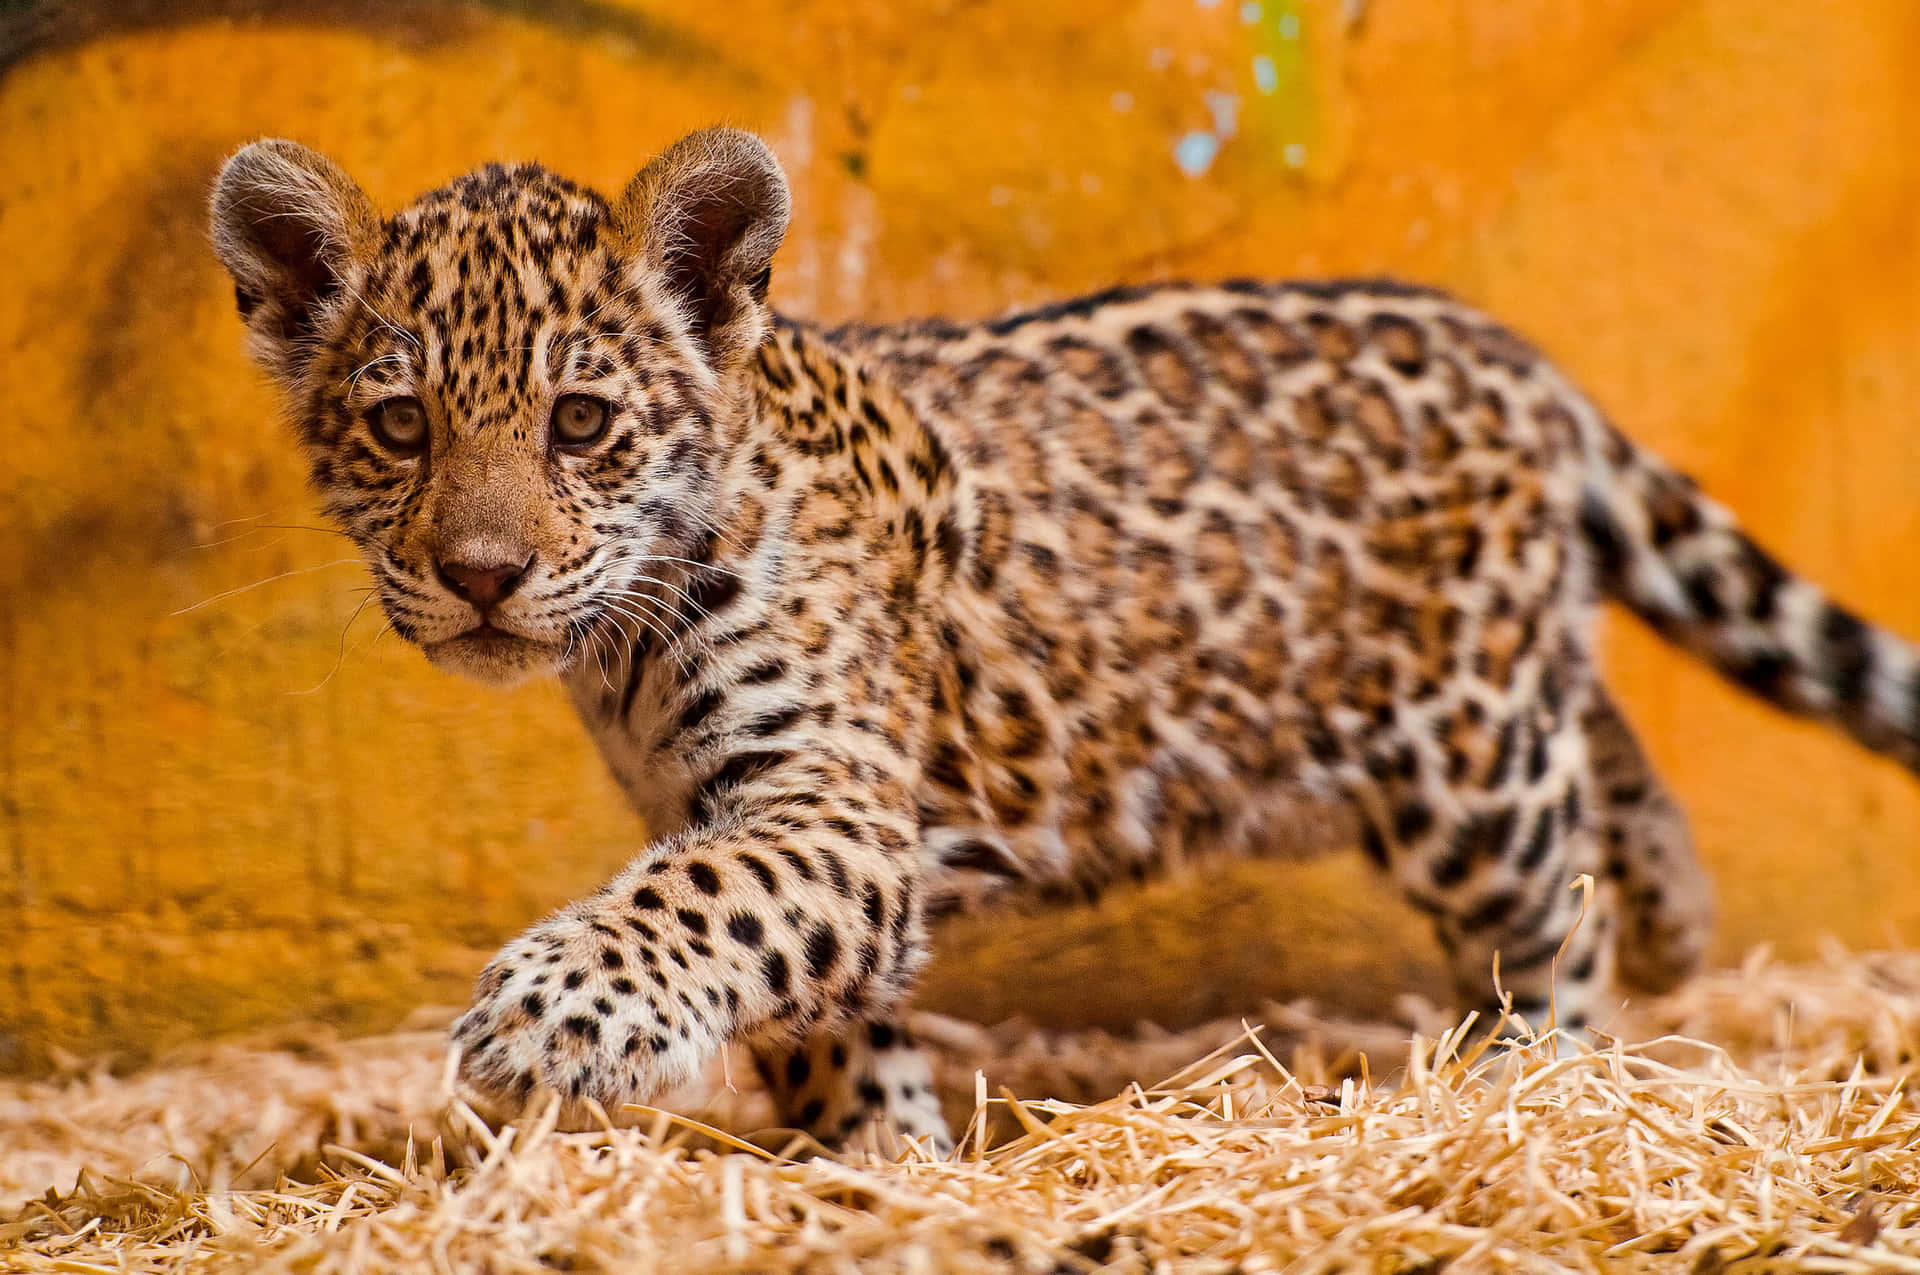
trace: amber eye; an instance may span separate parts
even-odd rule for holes
[[[608,404],[600,398],[583,394],[565,394],[556,401],[552,414],[550,428],[554,445],[564,447],[583,447],[598,441],[607,431],[611,417]]]
[[[389,450],[401,454],[416,454],[426,449],[429,435],[427,415],[421,401],[412,397],[395,397],[380,401],[369,414],[369,423],[376,440]]]

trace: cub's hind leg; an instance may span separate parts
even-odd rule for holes
[[[1622,980],[1631,987],[1648,992],[1666,991],[1697,969],[1703,961],[1713,925],[1712,886],[1696,856],[1684,816],[1653,770],[1624,718],[1604,690],[1597,689],[1583,719],[1591,756],[1596,821],[1604,849],[1607,875],[1619,891],[1623,912],[1616,953]]]
[[[933,1087],[929,1061],[904,1025],[876,1020],[813,1035],[799,1042],[755,1047],[755,1063],[784,1125],[804,1131],[828,1147],[841,1148],[870,1137],[876,1150],[893,1151],[887,1130],[923,1141],[941,1155],[953,1149],[952,1137]]]
[[[1584,783],[1570,776],[1564,783],[1534,785],[1460,823],[1449,852],[1480,864],[1471,886],[1455,893],[1436,918],[1436,930],[1447,959],[1459,1007],[1492,1014],[1508,996],[1512,1011],[1537,1031],[1550,1023],[1573,1032],[1606,1010],[1616,952],[1617,896],[1601,875],[1602,857],[1597,838],[1585,815]],[[1594,879],[1591,891],[1579,887],[1582,874]]]
[[[1539,696],[1522,697],[1519,710],[1498,717],[1483,708],[1439,722],[1398,747],[1398,760],[1370,767],[1372,780],[1360,804],[1369,814],[1368,846],[1415,905],[1433,915],[1461,1010],[1495,1011],[1503,991],[1528,1026],[1577,1029],[1602,1009],[1614,962],[1615,894],[1604,874],[1604,855],[1595,824],[1587,734],[1582,723],[1587,686],[1554,680],[1579,676],[1564,668],[1546,676]],[[1597,888],[1589,893],[1575,887],[1582,874],[1593,876]]]

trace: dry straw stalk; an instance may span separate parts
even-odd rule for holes
[[[1920,1022],[1920,956],[1898,953],[1778,967],[1761,956],[1630,1014],[1589,1053],[1497,1049],[1324,1019],[1307,1007],[1268,1007],[1266,1032],[1223,1023],[1181,1035],[1056,1036],[1014,1026],[991,1032],[926,1017],[919,1026],[945,1046],[944,1091],[968,1130],[957,1155],[940,1160],[912,1146],[830,1160],[798,1140],[724,1133],[765,1123],[764,1098],[721,1081],[683,1099],[716,1125],[637,1108],[579,1133],[558,1130],[550,1106],[495,1130],[450,1093],[439,1030],[346,1043],[315,1039],[221,1046],[137,1076],[94,1074],[0,1087],[0,1196],[23,1203],[0,1212],[0,1268],[12,1270],[519,1271],[1078,1270],[1197,1271],[1920,1271],[1920,1116],[1908,1091]],[[1198,1054],[1199,1059],[1151,1088],[1125,1081]]]

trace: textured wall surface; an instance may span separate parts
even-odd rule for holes
[[[609,189],[682,131],[723,119],[761,129],[790,166],[798,215],[774,277],[779,305],[821,319],[995,309],[1116,282],[1179,275],[1393,273],[1448,287],[1482,303],[1552,351],[1629,431],[1699,476],[1789,560],[1908,635],[1920,629],[1920,106],[1920,7],[1907,0],[1500,0],[979,0],[859,0],[800,6],[763,0],[366,5],[316,2],[14,5],[0,9],[0,261],[0,957],[0,1069],[36,1069],[64,1052],[139,1057],[188,1037],[317,1016],[371,1029],[423,1002],[455,1002],[495,942],[617,865],[641,835],[551,687],[499,695],[437,675],[360,611],[362,572],[318,525],[266,387],[244,361],[228,288],[204,243],[203,193],[223,153],[257,134],[291,134],[327,150],[389,204],[489,157],[531,157]],[[1374,1007],[1431,976],[1424,937],[1350,859],[1299,867],[1211,869],[1080,917],[958,925],[926,985],[936,1007],[1125,1024],[1142,1013],[1177,1021],[1297,990]],[[1864,945],[1920,936],[1920,785],[1845,745],[1747,704],[1619,619],[1608,641],[1613,680],[1690,809],[1724,892],[1723,956],[1764,938],[1797,953],[1829,934]]]

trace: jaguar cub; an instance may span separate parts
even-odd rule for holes
[[[1913,766],[1920,762],[1920,657],[1784,570],[1686,479],[1628,441],[1536,351],[1482,315],[1435,292],[1384,282],[1133,287],[984,322],[821,329],[773,314],[766,295],[790,200],[776,159],[750,134],[712,129],[671,146],[611,202],[535,166],[489,166],[384,217],[333,162],[286,140],[251,144],[226,163],[212,200],[213,230],[258,359],[283,388],[325,510],[362,550],[393,628],[440,666],[492,683],[558,674],[652,839],[614,879],[515,938],[485,969],[455,1033],[473,1085],[510,1100],[548,1084],[573,1103],[639,1101],[691,1076],[732,1039],[751,1044],[787,1121],[834,1141],[878,1118],[945,1145],[925,1063],[894,1019],[923,959],[927,916],[1001,892],[1073,897],[1204,854],[1357,843],[1437,925],[1465,1006],[1489,1001],[1494,961],[1521,1014],[1577,1024],[1614,980],[1664,988],[1700,961],[1711,905],[1681,817],[1596,677],[1590,632],[1598,595],[1610,595],[1745,687]],[[1580,927],[1580,873],[1600,883]]]

